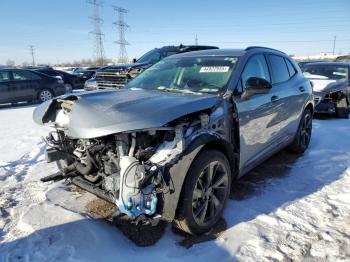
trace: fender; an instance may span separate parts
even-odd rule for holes
[[[202,134],[194,139],[187,147],[174,164],[165,168],[164,173],[165,180],[168,185],[168,190],[163,194],[162,205],[163,210],[162,212],[162,218],[168,222],[172,222],[176,216],[176,212],[179,200],[181,195],[182,187],[189,169],[193,161],[197,156],[199,152],[200,152],[206,148],[213,148],[217,149],[221,151],[227,156],[232,169],[235,165],[235,155],[233,149],[233,145],[228,142],[220,137],[213,134]]]

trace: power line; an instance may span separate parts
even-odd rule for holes
[[[102,38],[104,35],[101,30],[101,26],[102,20],[100,17],[99,13],[99,9],[102,5],[102,2],[98,2],[97,0],[89,0],[88,2],[92,7],[92,16],[88,16],[91,21],[93,25],[93,31],[89,32],[94,38],[94,49],[93,53],[97,63],[103,65],[104,63],[104,55],[105,57],[104,51],[103,40]]]
[[[31,56],[32,58],[32,66],[35,66],[34,49],[34,46],[32,45],[29,46]]]
[[[121,7],[115,6],[113,6],[115,13],[116,11],[117,16],[117,20],[113,24],[117,27],[118,31],[119,38],[115,43],[119,45],[119,53],[118,62],[121,63],[126,63],[128,62],[128,58],[126,50],[126,45],[129,45],[129,42],[126,41],[125,36],[125,32],[126,28],[129,28],[129,26],[125,21],[125,16],[128,12],[129,11]]]

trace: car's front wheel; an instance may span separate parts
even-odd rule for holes
[[[305,109],[305,110],[300,121],[296,136],[291,144],[288,148],[291,152],[299,154],[303,154],[308,147],[311,139],[312,127],[312,114],[310,110],[311,109]]]
[[[177,218],[175,221],[176,226],[181,230],[190,234],[201,234],[210,231],[220,219],[227,199],[230,193],[231,179],[231,171],[229,163],[225,155],[219,151],[213,150],[205,150],[195,159],[190,168],[184,183],[182,194],[178,208]]]
[[[52,99],[53,98],[53,94],[51,90],[47,89],[44,89],[40,90],[40,91],[38,95],[38,98],[40,102],[44,102]]]

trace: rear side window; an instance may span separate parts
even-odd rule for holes
[[[289,80],[289,72],[286,64],[283,57],[275,55],[269,55],[269,59],[271,64],[272,69],[272,73],[273,83],[280,83]]]
[[[9,76],[9,72],[7,71],[0,71],[0,82],[10,81],[8,80],[10,80]]]
[[[40,77],[33,73],[28,71],[13,71],[13,79],[18,81],[31,80],[40,79]]]
[[[296,73],[296,71],[294,67],[289,59],[285,59],[288,69],[290,77],[290,78],[294,76]]]

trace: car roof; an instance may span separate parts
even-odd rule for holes
[[[243,49],[209,49],[205,50],[194,51],[182,53],[177,54],[165,59],[177,58],[182,57],[187,57],[206,56],[241,56],[245,54],[247,52]]]
[[[266,47],[256,46],[251,46],[244,49],[209,49],[205,50],[195,51],[184,53],[182,53],[171,56],[171,58],[187,57],[206,56],[242,56],[247,53],[250,52],[254,53],[257,52],[268,52],[277,54],[285,56],[287,56],[286,54],[281,51],[274,49]]]
[[[202,45],[183,45],[181,44],[177,46],[173,45],[174,46],[164,46],[159,48],[155,48],[155,49],[162,50],[179,50],[196,49],[216,49],[220,48],[216,46]]]
[[[323,61],[321,62],[312,62],[306,63],[307,66],[314,65],[333,65],[337,66],[335,65],[342,66],[350,66],[350,62],[337,62],[327,61]]]
[[[18,70],[31,71],[30,69],[24,68],[9,67],[0,67],[0,70]]]

